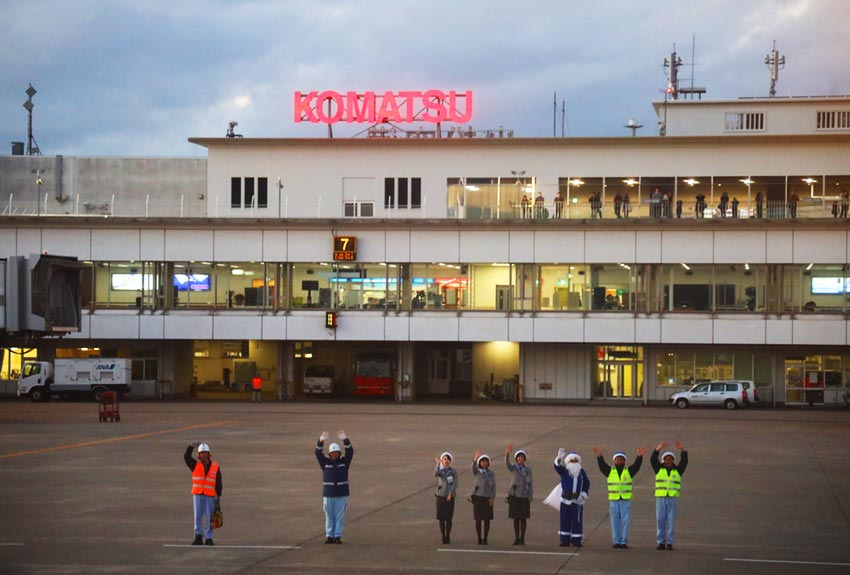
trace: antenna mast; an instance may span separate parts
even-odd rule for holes
[[[32,124],[32,112],[34,105],[31,98],[38,92],[30,83],[26,92],[28,98],[22,106],[28,111],[28,134],[27,155],[42,155],[33,135]]]
[[[776,84],[778,80],[779,70],[784,69],[785,63],[785,55],[780,55],[776,48],[776,42],[774,39],[773,44],[773,49],[765,58],[765,64],[769,67],[771,76],[771,81],[769,97],[773,98],[776,94]]]

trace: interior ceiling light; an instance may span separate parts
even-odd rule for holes
[[[753,180],[749,178],[744,178],[746,179],[740,179],[739,181],[744,184],[748,186],[756,182]]]
[[[681,265],[685,270],[690,271],[691,269],[687,264],[683,263],[681,263]]]
[[[808,177],[807,178],[803,178],[802,181],[809,185],[811,185],[818,182],[816,181],[818,180]]]
[[[572,179],[568,180],[568,181],[571,185],[579,187],[578,186],[584,185],[584,181],[580,179]]]
[[[631,178],[628,178],[621,181],[627,185],[627,186],[632,187],[638,184],[639,182],[638,180]]]
[[[696,185],[700,183],[699,181],[693,178],[689,178],[682,181],[690,186],[692,186]]]

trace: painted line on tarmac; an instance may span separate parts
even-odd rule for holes
[[[560,556],[577,556],[579,553],[561,552],[550,552],[528,551],[516,551],[494,550],[479,550],[437,548],[438,552],[472,553],[506,554],[519,555],[537,555]]]
[[[761,563],[784,564],[809,565],[834,566],[850,566],[850,563],[830,562],[803,561],[787,560],[748,559],[742,558],[724,558],[724,561],[738,562]]]
[[[112,438],[46,448],[41,449],[17,452],[0,455],[0,460],[9,458],[57,451],[76,448],[105,444],[114,442],[149,437],[164,434],[224,425],[234,423],[234,419],[195,425],[165,430]]]
[[[164,544],[163,547],[172,548],[203,547],[209,547],[233,549],[301,549],[301,546],[292,546],[282,545],[278,546],[272,545],[222,545],[216,544],[211,546],[203,545],[181,544]]]
[[[0,543],[0,546],[23,546],[26,544],[22,543]]]

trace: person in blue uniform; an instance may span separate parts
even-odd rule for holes
[[[573,451],[567,454],[565,449],[561,448],[554,462],[554,468],[560,477],[561,481],[560,527],[559,531],[560,541],[560,546],[567,546],[582,547],[583,529],[583,507],[589,493],[590,483],[588,476],[581,466],[581,457]]]
[[[338,433],[339,440],[343,442],[345,449],[344,456],[338,443],[332,443],[329,447],[327,457],[323,451],[324,441],[331,437],[327,431],[323,431],[319,438],[315,448],[315,455],[323,474],[323,508],[325,515],[326,544],[340,544],[343,533],[344,520],[349,494],[349,469],[353,460],[354,450],[350,440],[341,429]]]

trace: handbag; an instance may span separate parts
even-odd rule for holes
[[[223,526],[223,515],[220,504],[217,503],[214,511],[210,520],[210,525],[211,529],[217,529]]]

